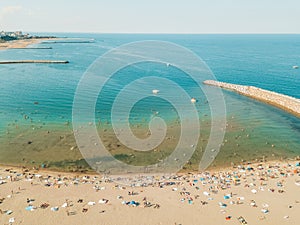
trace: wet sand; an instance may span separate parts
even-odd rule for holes
[[[56,173],[45,170],[38,171],[33,169],[0,167],[0,212],[0,224],[26,224],[38,225],[57,224],[110,224],[114,225],[157,224],[176,225],[183,224],[240,224],[238,218],[242,217],[249,224],[298,224],[300,217],[299,213],[300,207],[300,165],[298,160],[288,162],[272,162],[268,163],[239,165],[234,168],[227,168],[222,170],[199,173],[177,174],[171,175],[165,174],[112,177],[96,174]]]

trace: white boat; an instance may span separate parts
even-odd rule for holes
[[[196,103],[198,101],[194,98],[192,98],[191,101],[192,103]]]
[[[293,65],[293,69],[299,69],[299,66],[295,65],[294,67]]]
[[[152,93],[156,95],[157,94],[159,93],[159,90],[154,89],[153,91],[152,89]]]

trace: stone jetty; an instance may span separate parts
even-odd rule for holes
[[[298,117],[300,117],[300,99],[295,98],[285,95],[270,91],[259,88],[253,86],[249,86],[239,85],[222,82],[215,81],[213,80],[207,80],[203,82],[203,83],[207,85],[215,86],[230,90],[236,92],[240,94],[260,101],[277,107],[282,109]]]
[[[13,60],[11,61],[0,61],[0,64],[16,64],[33,63],[37,63],[54,64],[65,64],[69,63],[69,61],[61,60]]]

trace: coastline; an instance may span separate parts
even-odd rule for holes
[[[241,215],[250,224],[270,224],[274,225],[286,223],[295,225],[299,219],[300,199],[298,194],[300,189],[300,166],[299,161],[293,161],[283,162],[275,161],[255,164],[238,165],[234,168],[230,168],[214,171],[193,173],[165,174],[116,176],[81,174],[75,173],[55,172],[42,169],[38,171],[34,169],[6,167],[0,166],[0,183],[1,187],[0,198],[0,208],[2,212],[0,223],[5,224],[13,220],[17,224],[84,224],[110,224],[171,224],[197,224],[201,223],[209,225],[218,224],[239,224],[238,219]]]
[[[74,172],[63,171],[58,168],[33,169],[34,166],[40,166],[42,162],[24,166],[0,165],[0,224],[63,224],[128,224],[132,225],[151,224],[168,224],[172,225],[199,224],[213,225],[218,224],[239,224],[238,218],[242,217],[250,224],[297,224],[300,219],[300,199],[299,195],[300,185],[300,157],[294,160],[290,159],[267,161],[260,159],[256,162],[248,162],[238,163],[230,167],[223,167],[211,168],[204,172],[197,172],[189,170],[172,175],[168,174],[126,174],[122,176],[101,175],[92,171]],[[16,140],[24,140],[24,145],[33,149],[35,145],[47,151],[40,143],[48,144],[44,140],[49,140],[52,133],[45,128],[42,132],[45,139],[35,140],[40,138],[35,130],[27,136],[16,136]],[[54,140],[63,140],[70,145],[65,153],[69,156],[74,153],[75,145],[64,136],[53,133]],[[243,136],[244,128],[240,129],[238,134],[248,139],[248,130]],[[47,159],[48,155],[34,152],[41,157]],[[236,142],[229,148],[236,151]],[[44,41],[39,39],[34,43],[28,43],[26,46]],[[11,141],[12,148],[16,148],[17,144]],[[57,152],[61,152],[61,146],[57,146]],[[13,129],[17,129],[17,125],[13,124]],[[14,154],[22,156],[20,152]],[[32,159],[29,155],[26,160]],[[242,87],[235,86],[237,90]],[[256,148],[263,150],[262,146]],[[110,143],[117,144],[114,140]],[[264,157],[259,152],[257,155]],[[253,87],[254,92],[258,90]]]
[[[292,164],[296,162],[300,161],[300,156],[294,158],[276,159],[267,160],[251,161],[245,161],[238,164],[234,164],[234,162],[231,166],[227,166],[221,165],[213,168],[209,167],[204,171],[191,170],[179,171],[175,174],[181,175],[190,174],[195,174],[205,172],[216,173],[229,171],[233,171],[238,168],[242,166],[246,167],[250,165],[254,166],[272,164]],[[9,168],[13,170],[28,170],[45,173],[50,174],[60,174],[76,176],[94,175],[98,175],[100,174],[93,169],[80,171],[72,171],[64,170],[58,167],[56,168],[50,167],[52,168],[47,168],[38,167],[34,165],[30,166],[31,165],[20,165],[8,164],[0,163],[0,170]],[[139,173],[138,175],[157,175],[164,176],[164,173],[154,173],[148,172],[150,173]],[[137,175],[132,173],[123,174],[113,175],[114,176],[129,177]],[[107,176],[107,174],[102,174],[103,176]]]
[[[294,115],[295,116],[300,117],[300,99],[298,99],[285,95],[274,92],[251,86],[238,85],[229,83],[221,82],[211,80],[207,80],[203,82],[203,83],[207,85],[219,87],[236,92],[239,94],[258,100],[265,103],[279,108]]]
[[[38,44],[44,41],[49,40],[55,40],[58,38],[32,38],[28,39],[24,39],[18,40],[8,41],[1,43],[0,44],[0,50],[11,49],[27,48],[30,45],[34,44]]]

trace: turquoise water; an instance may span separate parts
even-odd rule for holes
[[[94,60],[109,50],[120,45],[135,41],[148,40],[158,40],[174,42],[191,50],[205,61],[219,81],[245,85],[251,85],[295,97],[300,99],[300,70],[292,69],[293,65],[300,65],[300,35],[165,35],[89,34],[55,34],[61,37],[69,37],[92,38],[96,41],[92,43],[68,43],[42,44],[42,47],[52,47],[52,49],[37,50],[33,49],[23,50],[14,49],[0,51],[0,60],[20,59],[40,59],[67,60],[71,63],[64,65],[41,65],[31,64],[9,65],[0,65],[0,152],[11,151],[9,143],[16,135],[32,128],[40,131],[67,129],[71,130],[73,100],[77,85],[83,74]],[[300,155],[300,119],[290,115],[280,110],[224,90],[226,101],[228,120],[240,129],[246,128],[252,140],[237,141],[244,152],[251,156],[253,147],[265,148],[270,143],[276,145],[276,151],[287,152]],[[142,64],[127,67],[115,74],[102,91],[95,111],[97,120],[108,123],[110,122],[110,110],[113,100],[124,86],[137,78],[144,76],[161,76],[178,83],[192,96],[196,96],[198,100],[197,107],[200,117],[204,121],[209,119],[209,111],[205,98],[194,82],[178,69],[171,66],[167,68],[157,63],[140,63]],[[172,105],[157,98],[150,98],[138,103],[132,111],[131,121],[146,125],[155,113],[159,112],[161,117],[172,123],[178,116]],[[15,142],[15,148],[20,148],[19,152],[23,152],[24,143]],[[26,151],[30,151],[30,147],[26,147]],[[0,160],[5,161],[4,157],[5,153]],[[16,128],[23,131],[15,131]],[[51,150],[51,145],[47,145]],[[69,144],[65,147],[69,149]],[[46,147],[42,145],[46,151]]]

